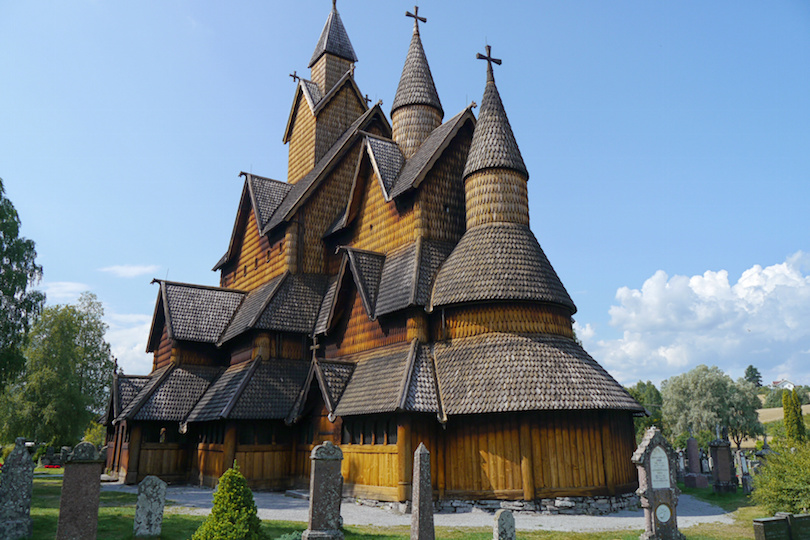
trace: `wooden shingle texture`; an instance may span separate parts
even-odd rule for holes
[[[167,319],[172,337],[176,340],[181,340],[206,343],[216,343],[235,313],[247,293],[232,290],[168,282],[162,282],[166,301]]]
[[[185,419],[210,385],[223,370],[219,367],[192,365],[187,366],[169,366],[170,371],[150,392],[137,411],[133,411],[132,416],[133,420],[166,421],[181,422]]]
[[[430,69],[425,55],[417,25],[415,20],[414,30],[399,83],[392,106],[391,112],[408,105],[428,105],[438,110],[443,117],[443,111]]]
[[[248,294],[232,319],[219,341],[219,346],[232,339],[253,328],[256,321],[266,307],[271,298],[276,292],[281,284],[286,279],[287,275],[286,273],[271,280]]]
[[[228,419],[250,420],[284,419],[290,412],[309,372],[310,363],[304,360],[283,359],[262,360],[233,406]]]
[[[337,9],[333,6],[322,31],[312,56],[308,65],[311,68],[320,57],[325,53],[329,53],[352,62],[356,62],[357,58],[348,36]]]
[[[328,276],[319,274],[289,274],[282,282],[255,323],[254,328],[262,330],[269,330],[310,334],[315,326],[326,288]]]
[[[225,418],[226,409],[236,395],[240,387],[244,385],[246,379],[257,360],[245,362],[231,366],[210,386],[191,411],[186,420],[188,422],[200,422],[218,420]]]
[[[463,303],[486,301],[523,301],[548,302],[564,306],[573,314],[577,309],[530,229],[524,225],[508,223],[496,223],[476,227],[467,231],[439,270],[433,289],[431,302],[432,308]]]
[[[611,376],[572,339],[549,334],[521,335],[506,333],[491,333],[436,344],[434,351],[443,408],[448,415],[541,410],[624,410],[639,414],[645,410]]]

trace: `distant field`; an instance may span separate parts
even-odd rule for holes
[[[772,408],[758,409],[758,415],[760,422],[765,423],[783,419],[783,410],[780,406],[776,408]],[[804,416],[810,414],[810,405],[802,405],[802,412]]]

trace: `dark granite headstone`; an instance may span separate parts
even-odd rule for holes
[[[786,517],[776,517],[772,518],[753,519],[753,524],[755,540],[791,540],[791,538],[788,521]]]
[[[314,540],[318,539],[343,540],[344,536],[341,530],[341,521],[340,510],[342,495],[343,479],[341,474],[342,450],[328,441],[313,448],[310,456],[311,464],[309,511],[308,527],[302,535],[302,540]]]
[[[24,538],[29,538],[32,534],[32,519],[30,515],[30,510],[33,488],[33,476],[34,464],[31,456],[26,448],[24,438],[16,438],[15,447],[6,459],[0,477],[0,539],[14,540]]]
[[[433,498],[432,493],[430,458],[429,450],[421,442],[414,454],[411,529],[411,540],[434,540]]]
[[[721,438],[719,438],[709,443],[713,466],[712,472],[713,480],[713,488],[716,493],[733,493],[737,491],[738,484],[734,472],[734,465],[731,453],[731,446],[729,441]]]
[[[647,431],[631,459],[638,469],[639,487],[636,493],[640,496],[641,502],[645,517],[645,532],[640,536],[640,540],[658,539],[663,540],[680,540],[685,538],[678,530],[676,509],[680,492],[676,484],[676,469],[677,465],[674,452],[657,427],[651,427]]]
[[[688,464],[687,473],[701,474],[700,460],[701,458],[697,440],[693,437],[690,436],[687,440],[687,445],[686,449]]]
[[[61,540],[95,540],[97,531],[100,490],[100,478],[104,463],[99,458],[98,452],[93,444],[86,442],[82,442],[74,448],[73,452],[67,455],[64,465],[65,469],[63,479],[56,539]]]

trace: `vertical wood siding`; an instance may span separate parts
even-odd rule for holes
[[[434,335],[439,339],[449,339],[467,337],[491,332],[540,333],[555,334],[573,338],[574,336],[570,315],[563,310],[552,306],[545,306],[513,303],[507,304],[478,305],[471,307],[464,307],[445,310],[445,321],[443,329],[441,315],[434,315],[432,322]]]

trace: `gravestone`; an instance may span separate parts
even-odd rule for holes
[[[342,452],[339,447],[328,441],[313,448],[310,456],[311,462],[308,527],[302,535],[302,540],[328,539],[337,540],[343,540],[344,536],[340,529],[341,525],[340,507],[342,496],[343,479],[341,474]]]
[[[647,430],[631,460],[638,468],[639,486],[637,493],[640,497],[645,517],[645,531],[639,538],[643,540],[653,539],[668,540],[680,540],[685,538],[678,530],[676,509],[680,491],[676,485],[675,470],[677,466],[673,450],[658,428],[652,427]]]
[[[678,465],[677,470],[677,478],[678,482],[683,482],[686,472],[685,457],[685,453],[683,449],[679,449],[677,453],[677,461]]]
[[[411,520],[411,540],[434,540],[433,504],[430,461],[430,453],[421,441],[414,454],[413,475],[412,511]]]
[[[707,488],[709,484],[707,479],[703,473],[702,455],[697,440],[691,436],[687,440],[687,450],[688,468],[683,481],[686,487],[695,488]]]
[[[516,540],[516,530],[514,517],[511,511],[507,509],[499,509],[495,515],[495,522],[493,528],[493,540]]]
[[[6,539],[13,540],[32,537],[32,520],[30,514],[33,486],[33,476],[34,464],[31,456],[26,448],[24,438],[16,438],[14,449],[5,460],[0,477],[0,539]]]
[[[138,486],[138,496],[134,522],[134,537],[139,538],[159,537],[161,532],[167,485],[163,480],[151,475],[144,478]]]
[[[713,464],[712,472],[713,482],[713,489],[715,493],[735,493],[737,490],[737,481],[734,472],[734,465],[731,453],[731,445],[729,441],[721,436],[709,443],[711,457]]]
[[[753,524],[755,540],[791,540],[789,525],[787,519],[783,517],[768,518],[754,519]]]
[[[96,447],[88,442],[82,442],[75,447],[72,452],[67,455],[64,465],[64,472],[56,540],[95,540],[97,531],[100,488],[100,478],[104,463],[99,457]]]

